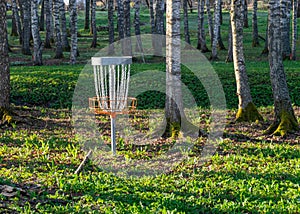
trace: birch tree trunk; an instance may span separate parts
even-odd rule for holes
[[[91,0],[91,29],[93,36],[92,42],[90,47],[92,48],[96,48],[97,46],[97,37],[96,20],[96,0]]]
[[[268,46],[268,22],[267,20],[266,34],[265,39],[265,43],[264,48],[261,54],[262,55],[268,55],[269,51]]]
[[[6,9],[6,1],[4,0],[0,0],[0,53],[0,99],[0,118],[2,121],[3,115],[4,108],[5,109],[9,109],[10,103],[10,79],[9,58],[8,54],[7,37],[7,30]]]
[[[154,9],[154,24],[155,28],[154,49],[154,55],[158,56],[162,56],[162,50],[163,42],[160,35],[163,35],[164,33],[164,1],[162,0],[155,0]]]
[[[181,116],[183,112],[183,108],[181,86],[181,73],[180,66],[181,62],[180,29],[180,0],[167,0],[166,25],[166,95],[165,110],[167,125],[165,135],[168,137],[177,137],[180,130],[181,122]]]
[[[131,34],[131,30],[130,7],[130,0],[125,0],[123,1],[124,7],[124,22],[125,34],[124,45],[125,43],[123,50],[124,51],[123,54],[127,56],[131,56],[132,55],[132,51]]]
[[[45,11],[46,21],[46,34],[44,43],[44,47],[47,48],[51,48],[52,29],[52,4],[50,0],[44,0]]]
[[[18,36],[18,33],[16,20],[14,12],[14,10],[12,10],[12,21],[11,34],[9,35],[14,36]]]
[[[63,53],[61,37],[60,24],[60,16],[59,18],[60,13],[59,9],[60,5],[60,0],[54,0],[53,3],[54,3],[53,6],[54,25],[55,37],[55,44],[56,46],[55,57],[53,58],[58,59],[63,58]]]
[[[257,19],[257,0],[253,0],[253,5],[252,22],[252,47],[256,47],[259,46],[258,28]]]
[[[17,4],[16,0],[12,0],[12,8],[14,17],[16,21],[16,25],[19,38],[19,43],[22,44],[22,29],[19,13]]]
[[[25,55],[31,55],[30,44],[31,31],[30,28],[30,16],[31,18],[30,9],[30,0],[22,0],[22,4],[21,6],[23,10],[23,28],[22,33],[23,31],[22,49],[22,53]]]
[[[209,51],[206,45],[205,29],[204,22],[204,8],[205,0],[198,0],[198,40],[197,49],[201,50],[202,53],[208,52]]]
[[[45,25],[45,0],[42,0],[41,7],[41,12],[39,24],[39,29],[40,31],[44,31],[45,27],[44,29]]]
[[[39,31],[39,23],[38,18],[39,20],[38,11],[38,0],[31,0],[31,15],[32,31],[34,47],[33,60],[33,64],[39,66],[43,64],[42,59],[42,57],[43,43],[42,43]]]
[[[89,30],[90,22],[90,0],[85,0],[85,21],[84,28],[85,30]]]
[[[228,52],[227,54],[226,63],[233,62],[233,48],[232,33],[231,20],[229,17],[228,33]]]
[[[291,54],[290,41],[290,5],[289,0],[280,0],[281,6],[281,30],[282,48],[282,56],[283,60],[288,59],[289,59]]]
[[[206,9],[208,21],[208,26],[210,38],[211,44],[212,46],[213,38],[213,20],[210,8],[210,1],[208,0],[206,0]]]
[[[247,121],[251,122],[253,121],[262,120],[262,116],[258,112],[254,104],[253,103],[250,91],[250,87],[248,81],[248,77],[246,72],[246,68],[244,55],[243,44],[243,30],[244,6],[242,2],[244,0],[232,0],[231,5],[231,25],[232,31],[233,53],[233,57],[235,76],[236,80],[238,100],[239,100],[238,111],[236,115],[236,122]]]
[[[297,34],[297,16],[298,6],[298,2],[297,0],[293,0],[293,4],[292,17],[293,22],[292,23],[292,47],[291,60],[296,60],[296,50]]]
[[[269,30],[268,34],[269,38],[269,55],[270,73],[272,89],[274,101],[274,108],[275,118],[273,124],[266,130],[266,134],[271,134],[284,136],[291,132],[299,129],[298,123],[296,118],[294,112],[289,94],[287,83],[282,60],[282,42],[281,19],[281,5],[279,0],[269,0]]]
[[[70,64],[75,64],[77,60],[77,56],[79,56],[77,41],[77,7],[76,0],[69,0],[70,16],[70,25],[71,39],[71,43],[70,60]]]
[[[214,61],[217,60],[218,60],[217,52],[218,38],[220,27],[220,13],[215,11],[219,11],[220,9],[220,0],[215,0],[215,4],[214,23],[213,35],[212,46],[212,50],[210,60]]]
[[[188,16],[188,4],[187,0],[183,0],[183,4],[184,18],[184,32],[185,42],[189,44],[191,44],[190,39],[189,29]]]
[[[64,0],[60,0],[60,9],[61,25],[61,33],[62,47],[64,51],[70,51],[70,46],[68,41],[67,32],[66,18],[65,9],[65,5]]]
[[[108,55],[113,55],[114,51],[114,15],[113,17],[114,11],[114,0],[108,0],[108,28],[109,40],[109,44]]]

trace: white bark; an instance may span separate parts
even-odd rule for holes
[[[70,13],[70,18],[71,36],[71,45],[70,60],[70,64],[75,64],[77,59],[78,54],[77,37],[77,7],[76,0],[71,0],[69,1]]]
[[[38,6],[38,0],[31,0],[31,17],[32,29],[32,33],[34,45],[33,61],[34,65],[41,65],[43,64],[42,59],[42,54],[43,44],[40,37],[39,29],[39,25]]]

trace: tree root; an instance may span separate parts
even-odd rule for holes
[[[251,102],[243,109],[241,108],[240,107],[236,115],[235,123],[236,122],[255,122],[262,121],[263,119],[263,118],[258,111],[255,105]]]
[[[294,115],[287,111],[282,111],[280,115],[280,120],[273,123],[272,123],[264,133],[265,134],[272,134],[272,135],[285,137],[288,133],[291,133],[295,131],[299,130],[299,126],[297,120],[294,116]]]

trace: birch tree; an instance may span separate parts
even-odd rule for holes
[[[143,49],[142,42],[140,34],[141,34],[140,27],[140,0],[135,0],[134,3],[134,12],[135,10],[134,17],[134,24],[136,40],[136,46],[135,50],[138,52],[143,52]]]
[[[191,43],[190,40],[189,28],[188,15],[188,4],[187,0],[183,0],[183,4],[184,18],[184,32],[185,42],[189,44]]]
[[[181,113],[183,113],[183,108],[181,86],[181,73],[180,66],[181,62],[180,35],[180,0],[167,0],[166,25],[166,93],[165,112],[167,124],[165,135],[168,137],[177,137],[181,124]]]
[[[19,12],[16,0],[12,0],[12,7],[14,19],[16,20],[16,25],[19,38],[19,41],[21,45],[22,43],[22,28],[20,18]]]
[[[31,14],[32,32],[34,46],[33,59],[33,64],[36,65],[43,65],[42,58],[43,43],[42,43],[39,31],[39,27],[38,4],[38,0],[31,0]]]
[[[69,0],[70,14],[70,25],[71,39],[71,43],[70,60],[70,64],[75,64],[77,59],[77,56],[79,56],[79,54],[77,42],[77,7],[76,0]]]
[[[25,55],[31,55],[30,44],[31,31],[30,28],[31,28],[30,23],[31,18],[30,8],[31,8],[30,4],[30,0],[22,0],[22,4],[21,5],[23,13],[23,28],[22,33],[23,31],[22,46],[22,53]]]
[[[268,29],[269,45],[269,57],[270,73],[271,81],[274,103],[274,113],[275,117],[273,122],[270,126],[266,131],[266,134],[271,134],[284,136],[293,131],[299,130],[299,126],[297,120],[295,116],[290,97],[285,75],[284,68],[282,60],[282,40],[281,21],[280,0],[269,0],[269,25]]]
[[[262,120],[262,117],[257,110],[257,109],[253,103],[252,97],[250,92],[250,88],[246,71],[246,67],[245,63],[243,43],[243,30],[244,6],[242,0],[232,0],[231,5],[231,25],[232,31],[233,53],[233,58],[235,75],[236,81],[238,100],[239,100],[238,111],[236,115],[236,122],[245,121],[249,121],[249,122],[253,121]]]
[[[2,123],[11,121],[11,117],[9,113],[10,103],[10,79],[9,58],[8,54],[7,37],[7,30],[6,9],[6,1],[4,0],[0,0],[0,54],[0,106],[0,120]]]
[[[127,56],[128,56],[132,55],[132,51],[131,34],[131,27],[130,10],[130,0],[125,0],[123,1],[124,7],[124,29],[125,37],[124,41],[125,45],[123,47],[123,54]]]
[[[202,53],[208,52],[209,51],[206,45],[205,29],[204,22],[204,12],[205,0],[198,0],[198,32],[197,37],[198,35],[198,40],[197,49],[201,50]]]
[[[217,52],[218,38],[219,33],[220,29],[220,13],[218,12],[216,12],[220,10],[220,6],[221,1],[219,0],[215,0],[215,9],[214,18],[213,33],[212,48],[210,60],[218,60]]]
[[[291,56],[291,60],[296,60],[296,50],[297,34],[297,16],[298,6],[298,2],[297,0],[293,0],[293,6],[292,21],[293,19],[292,26],[292,45]]]
[[[232,33],[231,20],[229,17],[228,33],[228,50],[227,54],[226,63],[233,62],[233,48]]]
[[[56,46],[55,57],[53,58],[58,59],[63,58],[63,51],[61,38],[60,21],[60,9],[59,11],[60,4],[60,0],[54,0],[53,3],[54,3],[53,6],[54,25],[55,37],[55,44]]]
[[[85,0],[85,17],[84,28],[85,30],[89,30],[90,26],[90,4],[91,0]]]
[[[252,47],[255,47],[259,46],[259,40],[258,31],[257,14],[257,0],[253,0],[252,21]]]
[[[281,16],[280,23],[281,21],[281,30],[282,48],[282,54],[283,60],[291,58],[290,57],[291,52],[290,43],[290,0],[280,0]]]
[[[39,26],[40,31],[44,31],[45,27],[45,0],[42,0],[41,5],[41,11],[40,15],[41,13],[40,17]]]
[[[114,52],[114,0],[108,0],[108,28],[109,44],[108,55],[112,55]]]
[[[60,12],[61,28],[61,33],[62,47],[64,51],[70,51],[70,47],[67,35],[67,26],[66,22],[65,5],[64,0],[60,0]]]

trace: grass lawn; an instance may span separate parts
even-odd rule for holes
[[[262,123],[232,123],[238,102],[236,93],[233,65],[225,62],[227,51],[219,51],[220,61],[211,63],[220,78],[225,93],[228,113],[222,142],[218,145],[215,155],[203,164],[194,164],[189,161],[183,162],[170,171],[154,177],[146,176],[139,178],[124,178],[105,171],[98,165],[89,160],[80,174],[73,174],[85,156],[80,143],[80,136],[76,135],[71,119],[72,97],[79,75],[88,59],[98,51],[88,48],[91,38],[87,32],[80,31],[79,45],[81,55],[77,66],[68,66],[68,53],[64,53],[65,59],[53,62],[53,49],[44,51],[45,66],[36,67],[30,66],[30,57],[25,57],[20,54],[17,38],[11,37],[10,41],[13,51],[11,55],[11,99],[16,121],[13,125],[0,125],[0,212],[7,213],[300,213],[300,132],[294,133],[285,138],[262,135],[264,131],[273,120],[272,98],[267,57],[259,56],[263,45],[259,48],[251,48],[251,29],[245,29],[245,53],[247,69],[253,98],[264,118]],[[184,66],[182,72],[182,80],[192,93],[197,103],[199,115],[198,124],[202,130],[209,131],[211,112],[207,95],[202,85]],[[284,61],[290,94],[298,120],[300,124],[300,76],[299,61]],[[147,92],[138,96],[138,112],[147,116],[151,110],[164,108],[164,95],[163,93]],[[152,153],[149,149],[139,150],[125,143],[117,145],[120,152],[130,158],[135,159],[150,157]],[[133,63],[132,75],[147,70],[164,70],[165,65],[162,61],[153,63]],[[207,139],[204,137],[197,140],[189,157],[200,157],[202,145]],[[196,12],[190,18],[192,45],[196,45]],[[260,34],[264,36],[267,14],[263,11],[259,11],[259,22]],[[225,45],[227,44],[228,12],[224,13],[224,23],[221,28]],[[105,47],[107,40],[106,31],[99,34],[99,48]],[[143,125],[141,131],[148,131],[144,120],[134,116],[134,123]],[[99,25],[105,25],[106,12],[99,11]],[[109,127],[109,118],[102,115],[99,119],[104,127]],[[142,22],[148,23],[148,14],[143,9]],[[83,13],[79,13],[79,29],[83,28]],[[149,25],[143,25],[143,32],[149,33]],[[108,139],[109,132],[104,132],[104,138]]]

